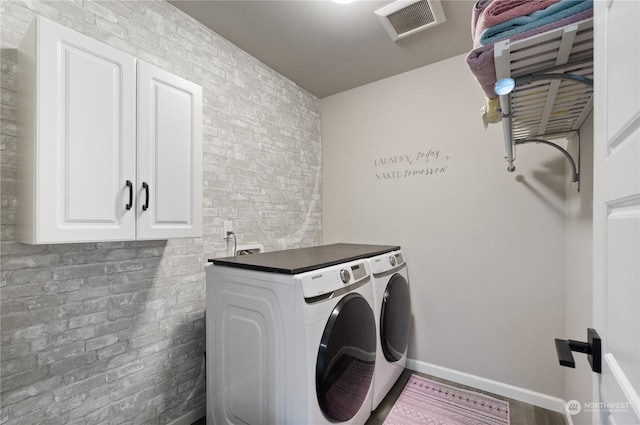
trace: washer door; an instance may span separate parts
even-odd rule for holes
[[[373,312],[367,301],[359,294],[348,294],[336,305],[326,325],[321,339],[316,366],[316,391],[320,408],[325,417],[334,422],[343,422],[349,420],[358,412],[367,396],[373,376],[376,352],[376,330]]]
[[[403,356],[408,345],[411,315],[411,310],[409,288],[408,284],[405,278],[399,274],[395,274],[390,279],[384,294],[381,308],[380,325],[380,339],[383,353],[387,361],[392,362],[399,361]]]

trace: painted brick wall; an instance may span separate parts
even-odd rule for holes
[[[205,399],[203,354],[205,297],[203,268],[207,258],[232,254],[228,245],[221,237],[223,220],[231,218],[240,243],[262,242],[268,250],[319,244],[321,239],[321,161],[319,109],[316,98],[168,4],[160,1],[4,1],[0,2],[1,28],[1,157],[0,161],[1,239],[1,424],[163,424],[204,409]],[[15,242],[16,111],[16,49],[29,23],[37,13],[204,86],[204,233],[203,238],[145,242],[124,242],[31,246]]]

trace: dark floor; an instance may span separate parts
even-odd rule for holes
[[[552,411],[490,393],[485,393],[498,399],[508,401],[510,410],[510,425],[566,425],[565,416],[561,413]],[[411,375],[413,373],[435,381],[440,382],[459,388],[477,391],[476,389],[424,374],[406,369],[386,397],[372,414],[365,425],[382,425],[393,405],[400,395]],[[205,417],[192,425],[206,425]]]

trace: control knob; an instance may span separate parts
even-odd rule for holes
[[[343,283],[348,283],[350,279],[350,275],[347,269],[341,269],[340,272],[340,277]]]
[[[389,258],[389,262],[391,266],[395,266],[396,264],[396,260],[394,256],[390,256]]]

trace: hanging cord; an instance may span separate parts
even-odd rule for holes
[[[233,255],[235,258],[236,254],[237,246],[237,241],[235,233],[232,231],[228,231],[227,234],[227,240],[231,237],[233,237],[234,243]]]

